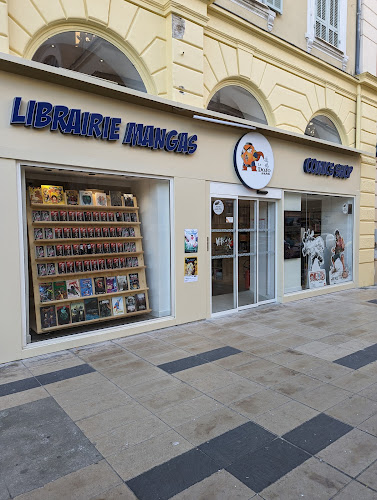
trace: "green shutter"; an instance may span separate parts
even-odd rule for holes
[[[282,13],[283,7],[283,0],[265,0],[264,3],[274,10],[280,13]]]

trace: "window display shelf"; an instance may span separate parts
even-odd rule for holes
[[[109,273],[115,273],[119,275],[124,272],[129,272],[135,270],[141,270],[146,268],[146,265],[141,265],[143,266],[127,267],[111,269],[104,269],[96,271],[89,271],[69,273],[56,274],[52,275],[36,276],[38,280],[45,281],[53,280],[54,278],[58,278],[57,281],[61,280],[68,279],[75,277],[94,276],[101,275]]]
[[[59,330],[72,327],[77,327],[81,325],[94,324],[104,321],[110,321],[114,319],[119,319],[123,318],[136,316],[152,312],[152,309],[148,309],[150,308],[140,311],[136,311],[131,313],[126,313],[119,315],[104,317],[72,323],[67,324],[63,325],[58,325],[53,327],[45,328],[47,329],[41,328],[43,333],[50,332],[50,331]]]
[[[94,297],[100,299],[116,296],[123,295],[132,295],[132,294],[145,292],[149,290],[149,286],[144,288],[137,289],[131,290],[124,290],[110,293],[98,294],[93,294],[89,296],[82,296],[74,298],[69,298],[65,299],[40,302],[41,306],[58,305],[66,303],[77,302],[81,302],[85,299]],[[127,313],[130,314],[132,313]]]
[[[64,227],[89,226],[94,226],[92,227],[101,226],[117,226],[121,227],[126,226],[137,226],[142,224],[139,222],[134,222],[114,221],[110,222],[100,221],[36,221],[32,223],[33,227],[39,227],[60,226]]]
[[[109,206],[87,205],[75,205],[57,204],[51,205],[53,204],[39,204],[31,203],[31,209],[48,210],[52,210],[52,211],[64,209],[69,209],[73,211],[77,210],[81,210],[98,212],[111,210],[112,211],[132,211],[139,210],[139,206]]]
[[[95,243],[97,241],[102,242],[107,241],[111,242],[118,241],[129,241],[140,240],[144,237],[140,236],[135,236],[131,237],[105,237],[83,238],[70,238],[48,239],[40,239],[32,241],[35,245],[48,244],[60,244],[67,241],[72,242],[80,243],[82,242],[86,242],[90,243],[91,242]]]
[[[36,258],[35,261],[37,263],[52,262],[64,260],[69,260],[67,261],[76,260],[89,260],[94,259],[98,257],[105,258],[110,258],[122,256],[130,257],[131,256],[140,255],[144,254],[144,251],[140,251],[130,252],[108,253],[100,253],[86,254],[74,255],[62,256],[50,257]]]

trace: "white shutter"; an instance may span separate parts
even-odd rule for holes
[[[317,0],[316,9],[316,14],[315,31],[316,37],[324,40],[337,48],[339,44],[339,0]]]
[[[338,48],[338,36],[339,30],[338,32],[339,24],[339,0],[330,0],[329,4],[329,21],[328,42]]]
[[[274,10],[280,12],[278,13],[282,13],[283,7],[283,0],[265,0],[264,3]]]

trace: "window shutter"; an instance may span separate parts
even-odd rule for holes
[[[338,48],[338,27],[339,21],[338,23],[339,13],[338,7],[339,0],[330,0],[329,23],[329,30],[328,39],[329,43]]]
[[[334,46],[338,48],[339,40],[338,30],[339,24],[339,0],[317,0],[315,29],[316,37],[324,40]]]
[[[276,11],[280,13],[282,13],[283,7],[283,0],[265,0],[264,4],[265,3],[271,8]]]

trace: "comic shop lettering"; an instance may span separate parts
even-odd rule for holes
[[[322,161],[310,158],[306,158],[304,162],[303,167],[304,172],[310,174],[327,176],[331,176],[335,178],[340,178],[345,179],[349,178],[353,170],[353,167],[348,165],[336,164],[330,162]]]

